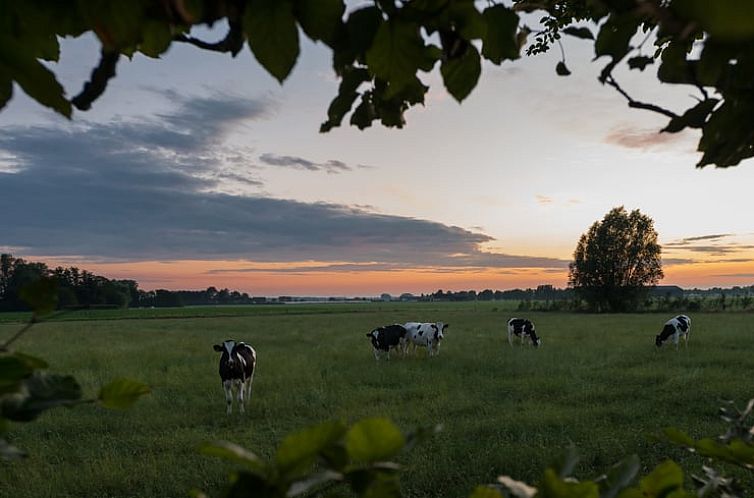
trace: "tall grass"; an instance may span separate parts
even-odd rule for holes
[[[47,413],[34,423],[12,426],[11,439],[32,454],[26,461],[0,466],[0,497],[182,497],[193,486],[217,493],[229,469],[225,464],[196,454],[195,447],[206,440],[227,439],[243,445],[264,456],[270,456],[280,438],[290,431],[325,419],[389,416],[407,430],[418,425],[443,423],[444,431],[403,458],[407,469],[403,485],[406,496],[466,496],[475,484],[492,481],[500,472],[533,482],[558,450],[573,442],[584,455],[576,474],[591,477],[627,454],[638,453],[647,468],[669,456],[698,468],[699,458],[651,438],[665,426],[678,426],[694,436],[714,435],[723,429],[715,414],[718,398],[745,400],[754,396],[754,335],[746,314],[694,315],[690,348],[654,350],[653,339],[667,315],[621,315],[529,314],[545,344],[540,349],[508,347],[504,322],[518,312],[503,310],[491,303],[374,304],[314,307],[311,313],[299,306],[273,307],[278,311],[224,316],[169,318],[65,321],[40,324],[18,342],[18,350],[46,358],[56,372],[73,373],[91,395],[109,378],[128,376],[151,384],[155,392],[126,412],[107,412],[90,405]],[[450,323],[439,357],[427,358],[425,351],[404,359],[375,362],[365,333],[377,325],[410,320],[440,320]],[[252,402],[246,414],[226,416],[213,344],[228,338],[243,340],[255,346],[259,357]],[[0,337],[9,336],[18,324],[0,324]]]

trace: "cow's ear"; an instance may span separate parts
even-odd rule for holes
[[[449,324],[444,324],[443,327],[443,331],[449,327]]]
[[[215,344],[214,346],[213,344],[213,349],[218,352],[222,351],[222,346]]]
[[[372,332],[368,332],[370,333],[366,333],[366,337],[370,337],[372,336]]]

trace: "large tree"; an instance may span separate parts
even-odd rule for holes
[[[593,310],[618,312],[635,310],[645,298],[650,286],[656,285],[663,276],[661,261],[661,248],[657,241],[658,235],[653,226],[653,220],[636,209],[628,213],[622,206],[609,211],[602,220],[594,223],[580,239],[574,253],[574,260],[569,266],[569,283]]]
[[[247,44],[259,63],[282,84],[298,61],[300,33],[331,48],[333,69],[340,81],[339,93],[329,106],[322,132],[338,126],[350,112],[350,123],[362,129],[377,121],[394,128],[405,125],[404,112],[414,105],[423,104],[428,87],[420,77],[438,65],[446,89],[459,101],[465,99],[476,85],[482,71],[482,58],[496,65],[518,58],[523,47],[529,55],[547,51],[563,34],[581,38],[594,45],[595,58],[607,60],[598,80],[618,91],[630,106],[659,113],[671,119],[664,132],[677,132],[689,127],[703,130],[698,149],[703,153],[698,165],[733,166],[754,154],[754,3],[748,0],[521,0],[478,2],[471,0],[375,0],[356,9],[346,9],[345,0],[0,0],[0,109],[11,99],[14,83],[39,102],[70,118],[73,108],[86,111],[104,91],[121,58],[138,52],[157,59],[174,43],[191,44],[197,48],[237,55]],[[91,31],[101,43],[101,58],[81,92],[72,98],[66,96],[49,62],[59,60],[59,37],[77,36]],[[684,85],[698,96],[686,110],[676,111],[635,99],[617,81],[614,70],[624,63],[629,69],[642,70],[658,62],[657,79],[663,83]],[[227,22],[227,35],[219,41],[205,41],[192,35],[193,27]],[[555,71],[562,76],[570,74],[564,54]]]

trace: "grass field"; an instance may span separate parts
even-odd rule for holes
[[[155,391],[127,412],[111,412],[89,405],[49,412],[32,424],[13,425],[10,438],[32,454],[26,461],[0,465],[0,497],[182,497],[194,486],[215,494],[225,480],[229,465],[197,454],[195,448],[204,441],[229,439],[267,457],[286,432],[335,417],[350,421],[369,416],[389,416],[406,431],[418,425],[443,423],[444,432],[401,458],[407,469],[402,485],[405,496],[465,497],[476,484],[490,482],[502,472],[533,483],[558,450],[573,442],[584,456],[575,474],[591,478],[627,454],[638,453],[646,469],[670,456],[696,472],[702,460],[651,437],[670,424],[698,437],[718,434],[724,427],[715,414],[720,397],[742,402],[754,396],[754,332],[749,314],[694,314],[689,350],[655,350],[652,339],[668,316],[649,314],[629,315],[529,314],[545,344],[539,350],[509,347],[503,332],[506,319],[518,314],[497,303],[443,303],[397,304],[366,303],[355,305],[281,306],[97,312],[36,326],[16,344],[18,350],[47,359],[55,372],[75,374],[90,397],[108,379],[125,376],[148,382]],[[365,333],[377,325],[412,320],[450,322],[439,357],[429,358],[423,355],[376,363]],[[213,344],[227,338],[241,339],[255,346],[259,357],[252,404],[245,415],[226,416]],[[20,315],[0,317],[0,339],[18,330]]]

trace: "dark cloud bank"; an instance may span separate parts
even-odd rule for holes
[[[105,124],[80,124],[61,127],[6,127],[0,137],[0,154],[7,167],[0,167],[0,231],[3,245],[22,248],[24,255],[71,256],[124,260],[236,259],[258,261],[296,261],[311,260],[354,263],[377,262],[392,267],[403,265],[477,267],[536,267],[565,268],[567,261],[495,254],[480,251],[479,244],[492,239],[486,235],[431,221],[372,213],[366,209],[340,205],[218,193],[215,188],[222,181],[233,181],[259,187],[263,182],[248,170],[226,170],[224,164],[238,162],[238,151],[228,151],[223,145],[228,131],[241,123],[269,116],[272,106],[266,101],[220,97],[185,99],[172,95],[178,106],[174,112],[139,121],[115,121]],[[264,154],[260,159],[266,164],[329,172],[349,171],[350,167],[336,159],[320,164],[302,158]]]

